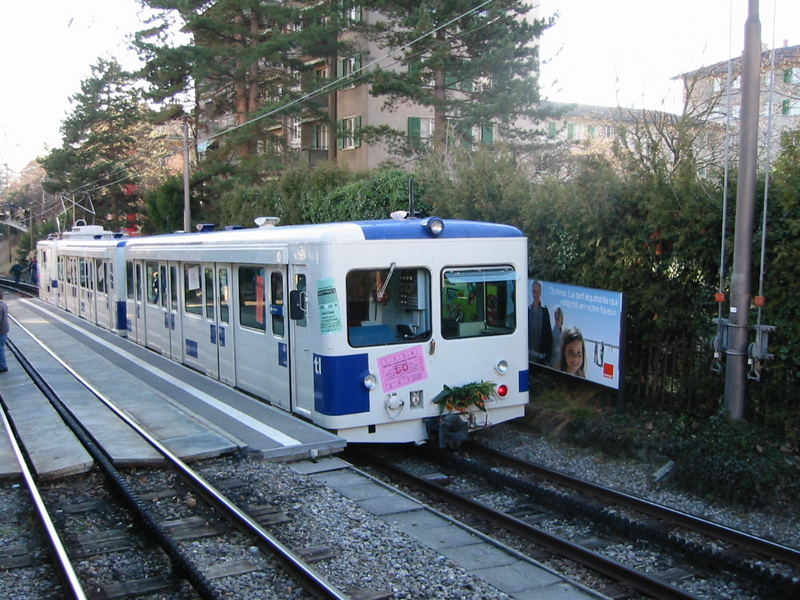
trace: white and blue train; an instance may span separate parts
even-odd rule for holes
[[[470,429],[498,423],[523,415],[528,398],[527,279],[527,243],[521,231],[508,225],[429,218],[415,218],[278,227],[275,219],[261,218],[258,227],[127,238],[84,223],[38,245],[40,298],[161,354],[309,420],[353,442],[422,442],[435,434],[441,404],[432,401],[445,389],[477,382],[494,382],[496,393],[485,401],[485,412],[474,405],[458,417]]]

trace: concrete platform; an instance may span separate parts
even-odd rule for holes
[[[156,452],[103,405],[30,335],[41,338],[66,365],[146,428],[153,435],[184,460],[192,460],[241,451],[257,454],[269,459],[288,460],[328,455],[344,448],[344,440],[296,417],[198,373],[91,324],[35,300],[8,300],[10,315],[20,323],[12,323],[10,338],[32,360],[79,418],[87,423],[99,441],[110,448],[114,461],[120,465],[150,464],[159,459]],[[19,394],[13,383],[18,377],[27,378],[16,363],[10,363],[10,371],[0,376],[0,394],[5,398]],[[5,441],[0,441],[0,477],[7,467]]]
[[[320,483],[333,488],[352,500],[362,508],[438,552],[511,597],[520,600],[608,600],[606,596],[593,591],[510,549],[491,540],[479,532],[423,505],[414,499],[399,493],[378,481],[349,467],[344,461],[334,459],[314,462],[304,461],[293,463],[292,468]]]

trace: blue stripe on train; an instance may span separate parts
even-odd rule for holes
[[[335,416],[366,412],[370,411],[369,392],[362,384],[363,378],[368,369],[368,354],[358,354],[346,356],[325,356],[314,353],[313,357],[314,379],[314,395],[315,411],[321,414]]]

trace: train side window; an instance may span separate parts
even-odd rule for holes
[[[107,293],[106,283],[105,268],[105,263],[99,259],[95,260],[97,272],[97,293]]]
[[[88,286],[88,265],[85,259],[81,258],[79,261],[80,283],[80,287],[86,289]]]
[[[204,279],[205,301],[205,310],[206,318],[213,321],[216,320],[214,301],[214,271],[212,267],[206,266],[204,269]]]
[[[449,339],[456,339],[492,335],[510,334],[516,330],[516,314],[515,299],[517,274],[511,266],[449,269],[442,272],[441,304],[442,320],[442,337]]]
[[[129,300],[133,300],[135,296],[134,295],[134,266],[132,261],[126,261],[126,277],[127,289],[126,293]]]
[[[169,269],[170,295],[170,311],[176,311],[178,306],[178,277],[177,266],[171,265]]]
[[[159,301],[159,296],[160,286],[158,266],[156,262],[145,262],[145,273],[147,285],[147,292],[146,299],[149,304],[158,305]]]
[[[426,341],[431,335],[430,272],[425,268],[397,268],[394,264],[389,268],[350,271],[346,278],[346,289],[348,340],[351,346],[357,347]]]
[[[230,288],[228,278],[228,269],[223,267],[218,270],[218,286],[219,306],[220,314],[219,319],[221,323],[229,324],[229,300]]]
[[[272,331],[275,336],[283,337],[285,333],[284,304],[283,275],[281,272],[272,272],[270,275],[270,311],[272,323]]]
[[[200,265],[194,264],[184,264],[184,309],[186,313],[198,315],[202,316],[203,299],[200,275]]]
[[[265,268],[249,266],[239,266],[238,271],[239,309],[240,326],[264,332],[266,331],[265,309]]]
[[[161,265],[159,269],[159,303],[162,308],[167,308],[167,293],[168,287],[167,274],[167,270],[166,266]]]

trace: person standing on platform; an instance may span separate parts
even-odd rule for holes
[[[11,273],[14,279],[14,283],[15,285],[19,284],[21,274],[22,270],[22,266],[18,263],[14,263],[14,264],[11,268]]]
[[[6,372],[8,371],[5,352],[5,348],[7,337],[9,332],[8,309],[7,305],[3,300],[3,292],[0,288],[0,373]]]

